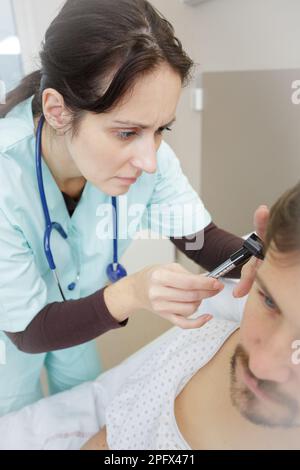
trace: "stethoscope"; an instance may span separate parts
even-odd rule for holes
[[[45,121],[44,115],[43,114],[38,123],[36,142],[36,169],[39,192],[43,211],[45,220],[44,247],[45,256],[46,256],[49,267],[53,274],[61,295],[64,301],[66,300],[59,279],[51,248],[51,234],[55,229],[63,239],[67,240],[68,236],[63,228],[59,223],[51,221],[50,215],[44,188],[42,168],[42,132]],[[115,283],[128,275],[125,269],[118,261],[118,206],[116,197],[112,197],[113,215],[114,238],[113,241],[113,262],[107,268],[106,273],[111,283]],[[74,291],[80,278],[80,274],[78,269],[76,281],[68,285],[68,291]]]

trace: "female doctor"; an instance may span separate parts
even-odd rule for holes
[[[188,79],[192,63],[175,36],[171,25],[145,0],[68,0],[47,31],[41,54],[41,69],[24,78],[19,87],[8,94],[6,104],[1,107],[0,142],[0,339],[6,350],[6,364],[0,367],[0,415],[18,409],[41,398],[40,373],[43,366],[47,369],[50,391],[55,393],[96,377],[101,372],[93,339],[109,330],[125,326],[130,316],[143,307],[183,328],[200,328],[210,317],[190,318],[204,298],[217,294],[223,287],[219,281],[191,274],[178,265],[152,266],[128,277],[118,260],[130,243],[129,239],[118,240],[118,230],[122,224],[119,212],[120,197],[126,197],[128,208],[137,203],[146,207],[143,219],[149,222],[146,209],[156,205],[189,205],[201,212],[195,228],[183,230],[182,216],[171,218],[171,227],[154,214],[154,226],[173,241],[179,249],[207,269],[213,269],[242,245],[241,239],[218,229],[182,172],[178,160],[168,145],[163,142],[163,134],[171,129],[182,87]],[[108,205],[114,209],[112,218],[113,238],[99,236],[99,213]],[[235,295],[246,295],[252,282],[255,262],[250,262]],[[186,237],[204,230],[205,246],[200,250],[186,250]],[[255,218],[263,225],[268,212],[262,207]]]

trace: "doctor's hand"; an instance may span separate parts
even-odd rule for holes
[[[190,273],[179,264],[174,263],[167,265],[157,265],[149,267],[126,278],[107,288],[104,296],[106,304],[112,315],[120,321],[125,320],[132,313],[141,309],[145,309],[152,312],[169,321],[175,325],[184,329],[199,328],[212,319],[212,315],[203,315],[195,319],[188,318],[196,312],[203,299],[214,296],[223,290],[224,286],[220,281],[200,275]]]
[[[239,282],[233,291],[234,297],[238,298],[246,296],[250,291],[254,282],[257,270],[263,261],[253,256],[243,267],[241,273],[241,278]],[[256,211],[254,215],[254,222],[255,230],[258,236],[264,241],[268,222],[270,213],[268,207],[263,205],[259,207]]]

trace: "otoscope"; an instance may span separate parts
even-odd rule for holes
[[[211,277],[217,279],[224,276],[235,268],[244,264],[253,256],[259,259],[264,260],[264,246],[262,241],[254,232],[244,243],[242,248],[236,252],[226,261],[207,275],[207,277]]]

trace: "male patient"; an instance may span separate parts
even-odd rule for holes
[[[171,342],[167,342],[128,379],[121,391],[112,401],[106,412],[106,426],[84,446],[84,450],[134,449],[300,449],[300,184],[281,197],[272,210],[266,237],[266,258],[257,270],[256,279],[245,307],[242,322],[214,319],[201,329],[178,332]]]

